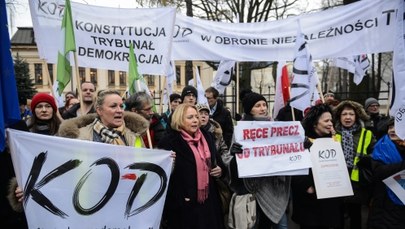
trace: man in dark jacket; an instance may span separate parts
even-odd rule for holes
[[[126,110],[137,113],[144,117],[146,119],[150,121],[149,131],[150,133],[152,143],[152,147],[155,148],[165,133],[165,129],[160,121],[160,117],[154,113],[153,108],[153,102],[151,97],[147,93],[143,92],[137,92],[129,97],[125,102],[126,106]],[[150,148],[146,133],[143,138],[146,148]]]
[[[86,81],[81,84],[82,97],[82,101],[83,107],[82,109],[80,103],[78,103],[74,105],[68,110],[61,114],[63,119],[68,119],[77,117],[81,115],[93,113],[95,113],[94,103],[95,101],[95,97],[96,87],[92,82]]]
[[[210,114],[213,119],[219,123],[222,129],[224,140],[229,149],[232,141],[233,132],[234,130],[232,118],[230,113],[224,106],[222,101],[218,99],[219,93],[214,87],[210,87],[205,90],[205,95],[208,101],[210,108]]]
[[[369,116],[370,116],[370,120],[365,123],[366,128],[372,131],[377,140],[381,138],[382,136],[379,130],[381,125],[380,121],[385,120],[385,116],[381,114],[380,113],[380,105],[377,99],[370,97],[365,102],[364,108]]]

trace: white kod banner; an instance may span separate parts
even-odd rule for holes
[[[294,57],[294,47],[298,26],[297,20],[300,19],[302,31],[308,38],[308,43],[313,59],[321,59],[337,57],[353,56],[362,54],[394,51],[394,37],[396,13],[400,0],[365,0],[315,13],[305,14],[281,20],[257,23],[226,23],[209,21],[177,15],[173,43],[173,59],[178,60],[218,60],[255,61],[292,61]]]
[[[73,23],[75,33],[78,61],[78,66],[95,68],[128,71],[129,44],[133,41],[135,54],[139,65],[139,72],[142,74],[159,74],[164,75],[169,67],[171,52],[175,14],[175,8],[132,9],[124,8],[112,8],[81,4],[76,2],[71,2]],[[62,34],[60,28],[64,10],[64,0],[33,0],[29,2],[34,29],[40,57],[51,63],[57,63],[57,54]],[[75,63],[71,59],[70,63]]]
[[[13,130],[7,130],[8,138],[10,145],[12,158],[19,185],[24,189],[24,206],[29,228],[53,228],[57,229],[78,228],[138,228],[142,229],[159,228],[167,187],[172,165],[169,151],[157,150],[139,149],[132,147],[121,146],[48,136]]]
[[[234,155],[236,156],[239,177],[255,177],[288,174],[292,175],[299,170],[307,169],[311,167],[310,157],[308,151],[305,151],[303,144],[305,138],[304,129],[298,121],[286,122],[254,121],[239,121],[235,127],[234,133],[236,142],[242,144],[243,148],[243,153]]]
[[[348,196],[353,195],[353,191],[341,144],[342,143],[337,142],[331,138],[319,138],[314,140],[313,144],[310,149],[310,152],[312,164],[312,173],[313,175],[316,193],[318,199]]]

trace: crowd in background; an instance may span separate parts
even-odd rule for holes
[[[289,228],[289,217],[303,229],[349,228],[354,229],[405,228],[405,206],[381,180],[405,169],[405,141],[396,137],[393,119],[380,114],[378,99],[368,98],[363,105],[351,100],[338,101],[332,92],[324,93],[325,103],[319,102],[303,111],[291,108],[288,103],[275,117],[270,117],[268,101],[260,94],[250,91],[240,93],[244,113],[235,115],[238,121],[300,121],[305,131],[305,148],[310,148],[315,138],[332,138],[341,144],[354,194],[348,197],[317,199],[311,168],[308,175],[292,176],[272,176],[253,178],[239,178],[235,156],[243,152],[242,145],[235,141],[234,134],[235,119],[220,98],[218,91],[212,87],[206,89],[205,96],[209,104],[197,104],[198,91],[192,86],[185,86],[181,94],[170,94],[168,110],[161,114],[154,112],[153,98],[147,92],[137,92],[124,100],[116,90],[97,90],[92,82],[82,82],[81,100],[72,92],[65,93],[65,105],[58,108],[53,97],[45,93],[38,93],[28,103],[24,100],[20,101],[21,123],[13,127],[34,133],[86,140],[109,144],[170,150],[175,163],[169,184],[160,228],[178,229],[255,228]],[[2,171],[2,191],[1,204],[3,224],[9,228],[27,228],[22,205],[23,190],[17,185],[9,153],[3,153],[0,160]],[[363,158],[368,158],[369,168],[373,173],[373,182],[365,184],[359,176]]]

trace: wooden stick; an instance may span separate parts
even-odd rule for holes
[[[149,127],[146,132],[147,136],[147,138],[150,150],[151,149],[153,149],[151,137]],[[141,89],[140,80],[137,80],[137,86],[138,90],[136,91],[140,91]]]
[[[79,73],[77,57],[77,53],[75,52],[74,51],[74,56],[75,70],[76,82],[77,80],[78,95],[77,95],[79,99],[80,103],[80,112],[78,112],[82,115],[84,115],[84,110],[83,95],[82,91],[80,78]],[[71,83],[73,84],[73,76],[72,79]]]
[[[322,103],[325,103],[325,99],[322,91],[321,88],[320,84],[318,82],[317,87],[317,89],[320,95],[320,96]]]
[[[48,64],[45,60],[44,62],[45,66],[45,73],[47,80],[48,78],[48,83],[50,87],[51,91],[51,93],[56,103],[56,97],[55,93],[53,89],[53,85],[52,81],[50,77],[48,66]],[[64,120],[61,115],[59,111],[59,109],[57,109],[56,112],[57,118],[61,121],[63,121]]]
[[[236,67],[236,111],[239,115],[239,110],[240,112],[239,107],[239,62],[235,63],[237,64]]]

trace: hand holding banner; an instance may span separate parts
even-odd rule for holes
[[[304,150],[303,142],[305,137],[303,128],[299,122],[280,122],[258,121],[239,121],[234,131],[235,137],[235,141],[243,145],[243,154],[236,154],[239,177],[252,177],[290,175],[292,171],[297,175],[297,170],[301,170],[311,167],[310,160],[308,152]],[[301,173],[306,175],[306,170]]]
[[[20,187],[24,187],[24,206],[29,228],[159,228],[169,178],[172,166],[171,151],[153,150],[71,139],[36,134],[12,130],[8,130],[12,160]]]
[[[318,199],[346,196],[353,195],[353,192],[342,149],[340,143],[335,141],[331,138],[320,138],[315,140],[310,150],[312,165],[313,176],[315,184],[316,193]]]

